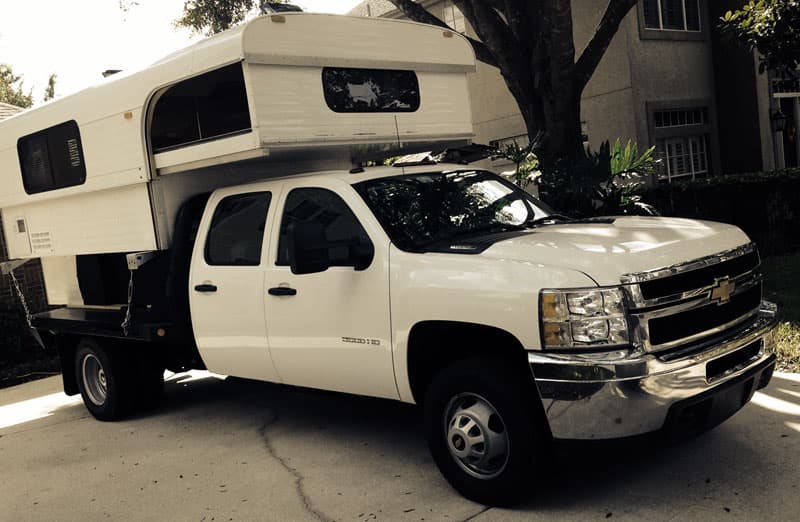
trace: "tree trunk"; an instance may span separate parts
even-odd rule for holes
[[[585,150],[583,146],[581,123],[581,92],[568,91],[563,93],[554,93],[544,97],[544,111],[546,132],[543,137],[538,156],[543,163],[548,163],[560,159],[579,160],[585,157]]]

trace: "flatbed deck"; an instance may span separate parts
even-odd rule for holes
[[[89,335],[102,337],[152,342],[164,342],[167,338],[167,334],[173,325],[169,322],[147,310],[135,311],[126,335],[122,326],[125,316],[125,309],[104,309],[64,307],[36,314],[32,318],[32,326],[41,332],[49,332],[61,334],[70,334]]]

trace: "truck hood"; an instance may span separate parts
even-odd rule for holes
[[[749,239],[740,229],[732,225],[703,221],[675,218],[653,217],[629,217],[625,216],[590,222],[583,222],[544,226],[532,230],[528,233],[496,243],[480,255],[496,259],[507,259],[568,268],[585,273],[600,285],[611,285],[620,284],[620,275],[640,272],[660,268],[729,250],[748,243]]]

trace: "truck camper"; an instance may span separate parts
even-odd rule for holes
[[[145,69],[111,76],[99,85],[0,122],[0,210],[10,261],[0,265],[5,274],[32,258],[41,258],[49,304],[62,307],[28,317],[34,333],[61,357],[64,392],[81,395],[88,410],[99,420],[113,420],[159,401],[165,370],[205,369],[226,375],[398,400],[423,405],[429,450],[446,479],[465,496],[488,505],[509,503],[526,496],[552,439],[609,439],[662,431],[698,432],[714,426],[743,407],[755,391],[769,384],[774,366],[775,306],[761,299],[760,259],[755,245],[736,226],[684,219],[622,216],[571,221],[499,176],[463,163],[437,164],[430,161],[364,168],[365,162],[401,154],[468,147],[473,136],[466,76],[476,68],[471,43],[454,31],[405,21],[288,13],[261,17],[171,55]]]

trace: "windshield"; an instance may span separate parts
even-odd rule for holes
[[[536,221],[553,213],[549,208],[526,192],[496,175],[486,171],[468,170],[407,175],[364,181],[354,186],[376,216],[394,244],[403,250],[419,252],[431,246],[488,234],[523,230]]]

